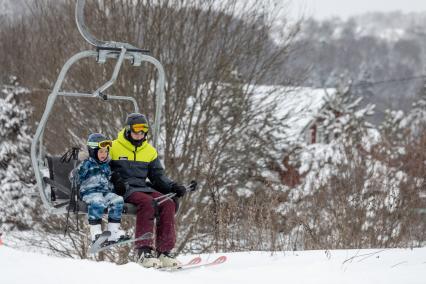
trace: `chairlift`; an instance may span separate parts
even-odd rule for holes
[[[77,0],[75,12],[76,23],[81,36],[97,50],[87,50],[79,52],[68,59],[62,68],[56,81],[53,90],[48,97],[44,113],[40,121],[31,145],[31,159],[40,196],[44,207],[52,214],[61,214],[72,211],[82,214],[87,213],[87,205],[82,201],[77,199],[73,187],[68,178],[69,174],[76,165],[78,150],[74,149],[69,152],[68,162],[65,157],[51,156],[45,153],[43,143],[44,131],[53,106],[58,96],[101,99],[102,101],[113,100],[128,101],[133,104],[134,112],[139,112],[139,108],[134,97],[108,95],[104,92],[114,84],[124,61],[128,59],[133,66],[140,67],[143,61],[154,65],[158,74],[155,93],[156,107],[153,128],[153,137],[152,141],[154,148],[158,146],[161,116],[161,110],[164,100],[165,72],[161,63],[149,54],[149,50],[144,50],[124,42],[106,41],[98,40],[89,32],[84,22],[84,13],[85,0]],[[64,79],[72,65],[81,60],[93,56],[99,64],[105,63],[107,59],[117,60],[110,79],[92,93],[69,92],[61,89]],[[134,205],[125,203],[123,214],[136,214],[136,209]],[[69,162],[74,159],[74,163]]]

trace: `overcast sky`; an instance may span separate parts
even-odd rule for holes
[[[322,19],[337,16],[346,19],[351,16],[369,12],[387,12],[399,10],[403,12],[426,12],[426,0],[292,0],[291,9],[293,14],[299,14],[304,11],[305,16],[311,16],[317,19]]]

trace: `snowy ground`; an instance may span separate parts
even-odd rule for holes
[[[323,251],[282,252],[271,255],[267,253],[256,252],[236,253],[227,253],[228,261],[218,266],[175,272],[174,273],[143,268],[135,263],[131,263],[119,266],[112,263],[60,258],[17,250],[1,244],[0,249],[0,283],[5,284],[23,283],[39,284],[114,283],[170,283],[177,284],[200,283],[204,284],[213,283],[217,284],[236,283],[252,284],[281,283],[313,283],[317,284],[348,283],[364,284],[369,283],[379,284],[408,283],[426,283],[426,248],[414,249],[354,250]],[[204,260],[213,259],[220,254],[200,255]],[[182,256],[182,260],[189,259],[193,256]]]

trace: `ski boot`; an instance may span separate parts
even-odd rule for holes
[[[138,262],[141,265],[146,268],[152,268],[150,267],[157,268],[161,268],[161,262],[156,256],[156,254],[154,250],[153,250],[149,247],[142,247],[138,249],[138,253],[139,257]]]
[[[112,222],[108,223],[108,231],[112,232],[110,237],[108,237],[108,244],[110,244],[122,241],[129,240],[130,238],[130,236],[126,235],[126,232],[120,229],[120,223],[110,223]]]
[[[170,252],[162,252],[164,253],[159,253],[159,258],[158,258],[161,262],[161,266],[164,268],[180,268],[182,265],[177,259],[175,254]]]
[[[102,233],[102,229],[100,224],[95,224],[97,225],[90,225],[90,232],[92,244],[99,238]]]

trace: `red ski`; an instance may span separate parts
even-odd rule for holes
[[[156,270],[165,271],[173,271],[181,269],[195,265],[200,264],[202,260],[201,257],[196,257],[194,258],[193,258],[186,263],[182,265],[179,267],[165,267],[159,268]]]
[[[175,269],[170,269],[166,271],[174,272],[177,271],[182,271],[190,269],[205,267],[213,266],[221,264],[225,262],[226,262],[227,258],[226,256],[221,256],[210,262],[199,264],[201,262],[201,258],[200,257],[197,263],[192,263],[191,264],[192,260],[187,264],[184,265],[179,268]]]
[[[185,267],[195,265],[201,263],[202,260],[201,257],[196,257],[192,259],[188,262],[182,265],[181,267]]]

